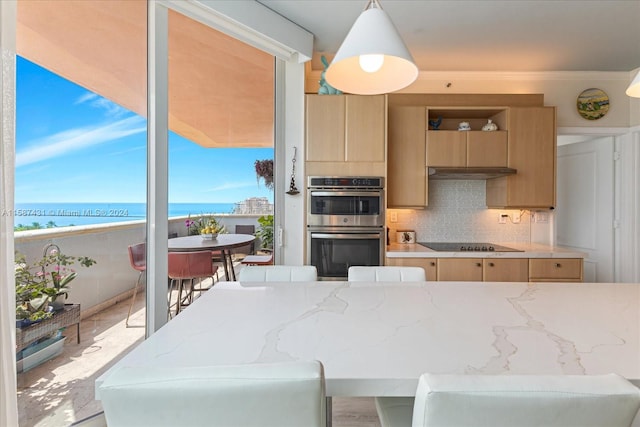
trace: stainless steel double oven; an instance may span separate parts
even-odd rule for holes
[[[307,212],[307,263],[317,267],[319,280],[345,280],[349,266],[373,266],[382,265],[385,241],[384,228],[385,221],[384,178],[380,177],[316,177],[308,177]]]

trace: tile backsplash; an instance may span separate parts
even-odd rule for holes
[[[526,243],[530,242],[531,234],[530,211],[487,209],[485,199],[486,191],[485,180],[431,180],[429,184],[429,206],[423,210],[390,209],[387,213],[387,224],[390,229],[390,242],[395,242],[396,230],[412,230],[416,232],[416,242],[456,242],[461,241],[484,242],[519,242]],[[521,223],[513,224],[511,220],[513,214],[521,212]],[[498,219],[501,213],[509,214],[505,224],[499,224]],[[391,211],[397,215],[397,222],[390,222]]]

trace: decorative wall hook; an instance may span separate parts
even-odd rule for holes
[[[290,187],[289,191],[286,192],[286,194],[293,195],[299,194],[299,190],[296,188],[295,179],[295,167],[296,161],[297,149],[294,145],[294,148],[293,146],[294,152],[292,160],[292,169],[290,181]]]

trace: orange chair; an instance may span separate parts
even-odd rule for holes
[[[130,264],[132,268],[139,272],[138,278],[135,284],[133,294],[125,323],[126,327],[129,327],[129,319],[135,300],[142,275],[146,272],[146,244],[145,242],[137,244],[128,246],[128,252],[129,256]]]
[[[195,252],[169,252],[168,257],[168,273],[171,280],[169,291],[169,299],[174,285],[177,283],[178,287],[178,293],[176,303],[176,314],[179,313],[183,305],[187,305],[192,302],[194,291],[202,292],[209,288],[195,288],[194,280],[200,280],[211,277],[213,282],[213,276],[216,274],[218,267],[213,265],[211,258],[211,251],[197,251]],[[184,280],[190,280],[190,286],[187,294],[183,298],[184,284]]]

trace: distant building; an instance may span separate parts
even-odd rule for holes
[[[268,215],[274,213],[274,205],[265,197],[254,197],[243,200],[245,201],[236,203],[233,210],[232,214],[239,214]]]

